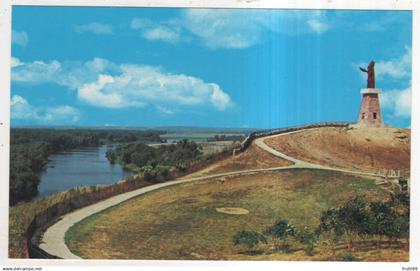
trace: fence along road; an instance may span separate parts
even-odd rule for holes
[[[175,180],[148,186],[114,196],[110,198],[82,208],[70,213],[66,214],[56,223],[47,229],[43,235],[41,243],[39,247],[46,252],[57,257],[65,259],[82,259],[71,252],[65,243],[65,234],[70,227],[84,219],[92,215],[107,209],[123,202],[151,191],[175,185],[191,182],[229,176],[244,175],[262,172],[267,172],[291,169],[297,168],[302,169],[315,169],[326,170],[361,175],[376,177],[382,177],[384,176],[372,173],[327,167],[320,165],[309,163],[292,157],[273,149],[264,143],[265,139],[295,133],[317,128],[310,128],[286,133],[267,136],[255,139],[255,144],[259,147],[275,156],[285,159],[294,163],[293,165],[280,167],[261,169],[245,170],[229,172],[191,178]]]

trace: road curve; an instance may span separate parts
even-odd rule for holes
[[[356,175],[360,175],[376,177],[385,177],[378,174],[368,172],[349,170],[341,168],[334,168],[308,162],[291,157],[272,148],[265,143],[265,140],[275,137],[282,136],[287,134],[291,134],[314,129],[319,129],[317,128],[309,128],[309,129],[294,131],[282,134],[273,135],[265,137],[255,139],[255,144],[262,149],[277,157],[287,160],[294,163],[291,167],[290,165],[289,168],[316,169],[333,171],[353,174]]]
[[[300,130],[278,135],[274,135],[255,139],[255,144],[262,149],[276,156],[294,163],[293,165],[261,169],[256,169],[236,171],[216,174],[204,176],[180,179],[152,185],[114,196],[110,198],[74,211],[70,213],[63,215],[59,221],[47,229],[44,233],[39,247],[48,253],[64,259],[82,259],[71,252],[65,243],[65,234],[70,227],[88,217],[116,205],[145,193],[166,187],[196,181],[205,180],[229,176],[242,175],[291,169],[295,168],[304,169],[315,169],[326,170],[361,175],[379,177],[380,175],[364,172],[354,171],[343,169],[326,167],[321,165],[314,164],[293,158],[270,147],[264,143],[266,139],[292,133],[301,132],[305,130]]]
[[[82,259],[70,251],[65,243],[65,234],[70,227],[84,219],[92,215],[128,200],[151,191],[179,184],[228,176],[243,175],[261,172],[267,172],[293,168],[295,166],[286,166],[284,167],[279,167],[263,169],[246,170],[223,173],[211,175],[175,180],[148,186],[132,191],[117,195],[94,204],[76,210],[61,217],[61,219],[46,230],[43,235],[39,247],[50,254],[65,259]]]

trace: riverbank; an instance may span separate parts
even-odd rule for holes
[[[54,154],[49,157],[49,161],[41,175],[41,182],[38,188],[39,193],[35,200],[71,189],[74,187],[102,185],[112,184],[128,176],[133,175],[133,172],[126,170],[118,164],[111,164],[106,157],[106,152],[114,147],[111,145],[102,145],[97,147],[91,147],[79,148]]]
[[[29,226],[33,225],[34,217],[38,221],[35,226],[38,232],[46,225],[57,219],[62,215],[73,210],[99,201],[121,193],[131,191],[138,188],[154,184],[159,181],[153,179],[145,180],[143,176],[138,175],[134,175],[125,178],[125,179],[113,185],[85,187],[75,188],[43,199],[37,202],[21,202],[9,208],[9,258],[29,258],[27,239],[33,237],[27,235]],[[218,153],[198,162],[191,164],[189,168],[184,172],[172,172],[165,181],[181,177],[202,169],[208,165],[221,160],[231,155],[231,149],[224,152]]]
[[[107,143],[128,142],[138,141],[145,142],[162,142],[160,136],[165,131],[159,131],[145,130],[141,131],[121,130],[104,130],[82,129],[65,129],[61,130],[57,129],[35,128],[11,128],[10,156],[10,178],[9,193],[10,205],[14,205],[22,201],[28,201],[37,196],[40,183],[40,176],[46,165],[50,156],[59,152],[84,147],[97,147]]]

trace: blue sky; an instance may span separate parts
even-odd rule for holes
[[[411,103],[411,11],[395,11],[250,10],[133,8],[42,7],[14,7],[12,15],[12,76],[11,103],[12,125],[149,126],[190,126],[271,128],[325,121],[356,121],[361,100],[360,91],[366,84],[364,76],[357,67],[366,64],[373,58],[376,62],[377,86],[383,90],[381,101],[385,123],[400,127],[410,127]]]

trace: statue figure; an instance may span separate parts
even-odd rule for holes
[[[374,66],[375,62],[372,60],[369,64],[367,69],[361,68],[360,66],[360,70],[367,73],[368,75],[367,84],[367,88],[375,88],[375,79]]]

